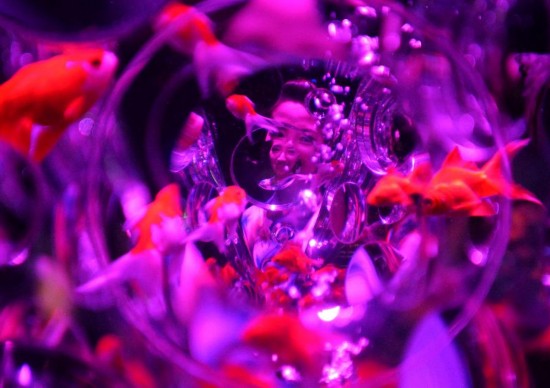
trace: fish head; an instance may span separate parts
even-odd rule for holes
[[[118,58],[113,52],[101,49],[85,49],[72,53],[68,54],[66,58],[66,67],[69,69],[73,67],[80,67],[86,72],[86,80],[84,86],[84,93],[92,95],[97,99],[106,90],[111,83],[113,79],[118,66]]]
[[[433,190],[426,193],[421,199],[420,204],[422,213],[426,215],[439,215],[447,213],[451,211],[450,203],[446,197],[445,193],[438,191]]]
[[[405,206],[411,204],[412,201],[401,181],[393,179],[389,176],[386,176],[376,184],[367,196],[367,203],[374,206],[391,206],[400,204]]]
[[[247,96],[238,94],[231,94],[226,100],[226,106],[229,111],[237,118],[244,120],[247,115],[256,113],[254,108],[254,104]]]
[[[222,196],[224,200],[224,202],[229,203],[244,204],[246,201],[246,193],[243,189],[238,186],[227,186],[223,191]]]

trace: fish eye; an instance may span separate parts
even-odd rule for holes
[[[94,68],[99,68],[101,65],[101,59],[99,58],[95,58],[91,60],[90,63]]]

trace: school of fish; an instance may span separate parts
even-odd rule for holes
[[[395,170],[391,170],[377,182],[369,192],[366,200],[369,205],[380,206],[387,206],[400,205],[406,207],[417,206],[423,215],[449,215],[490,216],[497,214],[491,199],[502,196],[512,200],[519,200],[531,202],[538,205],[543,205],[533,194],[520,186],[508,180],[504,174],[504,160],[512,157],[522,148],[526,145],[528,141],[515,141],[506,145],[502,151],[498,152],[480,168],[475,163],[462,159],[458,148],[454,148],[447,156],[436,174],[432,173],[432,166],[427,162],[419,163],[407,176]]]

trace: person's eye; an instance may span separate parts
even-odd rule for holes
[[[288,149],[286,153],[287,153],[287,155],[291,156],[295,156],[296,154],[296,150],[294,149]]]
[[[276,152],[280,152],[281,148],[280,146],[273,146],[271,150],[271,151],[275,153]]]

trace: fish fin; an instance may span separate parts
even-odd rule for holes
[[[542,206],[544,206],[542,202],[532,193],[518,184],[513,184],[511,188],[511,192],[510,195],[511,199],[516,200],[521,200],[526,201]]]
[[[136,255],[129,253],[119,258],[104,269],[96,276],[80,286],[76,290],[78,294],[87,294],[96,292],[110,285],[119,284],[128,279],[128,275],[135,265],[140,255]]]
[[[457,146],[455,146],[449,153],[443,162],[442,166],[459,165],[460,167],[463,163],[463,159]]]
[[[506,145],[503,150],[497,151],[493,157],[483,166],[482,170],[486,172],[489,177],[502,175],[503,153],[510,160],[523,148],[528,144],[529,140],[520,140],[511,142]]]
[[[241,78],[249,75],[262,67],[266,67],[266,62],[255,56],[230,47],[218,42],[215,44],[209,44],[202,42],[197,43],[194,54],[194,64],[197,74],[197,80],[203,97],[207,97],[212,93],[212,84],[218,93],[224,96],[230,95],[238,85]]]
[[[493,216],[497,213],[493,205],[487,201],[481,201],[480,203],[472,207],[468,212],[470,216],[479,217],[486,217]]]
[[[37,128],[36,129],[33,134],[31,146],[29,150],[29,157],[36,162],[41,162],[48,154],[52,150],[66,130],[66,125],[61,125],[59,126],[52,126]]]
[[[209,222],[200,226],[187,235],[183,242],[185,244],[192,242],[198,241],[209,242],[213,242],[221,253],[226,253],[225,240],[225,228],[222,222]]]
[[[420,163],[416,165],[412,172],[410,173],[409,178],[410,182],[414,185],[425,183],[429,182],[433,175],[431,163],[426,161]]]
[[[68,122],[73,122],[80,118],[87,111],[86,106],[86,100],[84,96],[80,96],[73,100],[67,107],[64,112],[64,119]]]
[[[448,154],[443,163],[441,168],[451,166],[460,167],[473,170],[479,170],[477,164],[472,161],[464,160],[460,152],[459,147],[455,146],[452,151]]]
[[[488,180],[487,195],[495,195],[495,189],[500,194],[508,197],[514,199],[514,191],[517,191],[518,195],[517,199],[522,199],[521,196],[526,195],[525,190],[514,184],[509,181],[504,174],[503,161],[504,163],[503,154],[510,160],[524,147],[528,144],[528,140],[520,140],[511,142],[504,147],[504,150],[500,150],[482,167],[482,171],[486,174]],[[530,198],[537,200],[530,193],[524,197],[527,200],[537,203],[539,203],[526,198]],[[482,196],[485,193],[479,192]],[[521,189],[525,192],[520,193]]]
[[[1,131],[7,134],[2,139],[9,143],[15,149],[25,155],[28,155],[32,145],[32,136],[34,125],[33,121],[29,117],[24,117],[19,120],[15,126],[11,128],[7,131]]]

